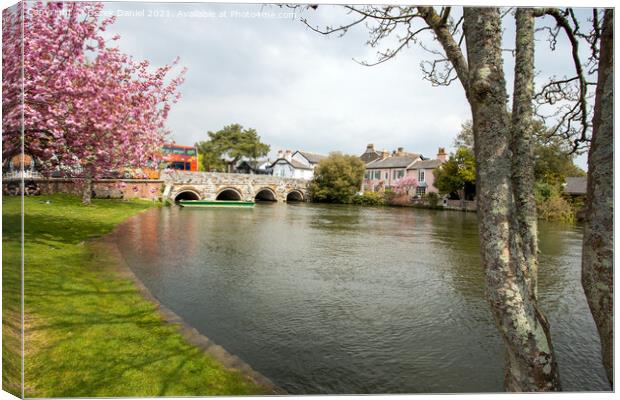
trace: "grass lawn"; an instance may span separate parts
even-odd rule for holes
[[[187,343],[174,326],[164,323],[153,305],[139,294],[133,282],[122,277],[115,269],[112,259],[104,254],[94,254],[93,247],[84,241],[104,235],[126,218],[152,206],[150,202],[138,201],[93,200],[93,205],[83,206],[77,197],[57,195],[25,198],[25,393],[26,397],[171,396],[196,395],[265,394],[267,390],[254,384],[237,372],[227,370],[201,350]],[[19,300],[20,198],[3,197],[3,385],[5,389],[19,395],[20,360],[19,355]]]

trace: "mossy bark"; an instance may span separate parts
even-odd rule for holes
[[[610,383],[613,385],[613,227],[613,116],[614,107],[613,88],[614,83],[613,46],[613,10],[608,8],[605,12],[601,41],[598,76],[593,123],[593,134],[588,159],[588,178],[582,262],[582,284],[601,339],[603,363]]]
[[[521,157],[531,157],[528,140],[513,130],[507,108],[507,94],[501,54],[501,24],[499,8],[464,8],[464,24],[469,66],[468,79],[468,98],[472,111],[477,168],[478,210],[481,256],[486,274],[487,295],[496,323],[504,341],[506,352],[505,389],[512,391],[537,391],[558,390],[560,385],[547,322],[538,308],[535,288],[537,263],[535,225],[531,220],[530,188],[524,188],[531,176],[524,166]],[[532,49],[523,46],[533,26],[531,21],[522,21],[517,37],[521,57],[530,61],[517,67],[518,90],[522,95],[514,101],[519,101],[517,122],[520,127],[527,127],[527,109],[532,98],[526,99],[531,79],[529,62],[533,62]]]
[[[82,183],[82,203],[85,205],[90,205],[91,203],[93,187],[93,183],[92,179],[90,176],[86,177]]]

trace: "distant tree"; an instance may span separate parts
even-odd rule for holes
[[[202,163],[202,168],[207,171],[231,171],[231,167],[237,163],[241,158],[246,157],[253,161],[260,157],[266,156],[270,150],[270,146],[261,142],[256,130],[251,128],[245,129],[239,124],[231,124],[216,132],[208,132],[209,139],[195,144],[201,157]]]
[[[470,197],[475,191],[476,174],[475,161],[475,157],[472,149],[465,147],[461,147],[453,154],[451,154],[448,160],[435,170],[435,177],[434,186],[443,194],[458,194],[459,198],[465,195],[465,191]]]
[[[534,177],[537,182],[543,182],[555,186],[561,185],[567,176],[585,176],[586,172],[574,164],[574,160],[575,156],[572,143],[564,138],[552,135],[542,121],[538,120],[534,120],[532,126],[532,130],[534,162]],[[454,146],[458,148],[467,148],[473,150],[473,133],[471,119],[461,124],[461,129],[454,141]]]
[[[566,149],[557,141],[553,141],[549,143],[537,143],[534,147],[534,155],[535,159],[534,166],[534,177],[537,182],[543,182],[554,186],[558,186],[565,182],[565,178],[571,176],[585,176],[587,173],[573,163],[574,155],[570,153],[570,149]]]
[[[360,190],[362,183],[365,170],[365,164],[358,157],[339,153],[331,153],[328,157],[320,161],[315,170],[314,175],[314,179],[310,182],[309,187],[313,201],[320,202],[350,204],[355,196]]]
[[[461,124],[461,130],[453,142],[453,146],[457,149],[463,147],[473,150],[474,144],[474,140],[473,129],[471,120],[468,120]]]

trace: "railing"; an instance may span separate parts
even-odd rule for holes
[[[8,172],[3,174],[2,178],[5,180],[10,180],[33,179],[41,179],[44,177],[39,172],[35,171],[25,170],[27,171],[14,171]]]

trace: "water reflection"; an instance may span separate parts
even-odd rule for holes
[[[130,266],[160,300],[191,324],[292,393],[390,393],[502,391],[502,348],[484,297],[482,270],[479,263],[476,215],[456,212],[338,206],[269,204],[256,206],[253,210],[211,210],[168,208],[153,210],[122,226],[117,240]],[[541,225],[541,301],[551,321],[564,387],[570,390],[607,390],[599,357],[596,332],[579,285],[580,235],[578,228]]]

